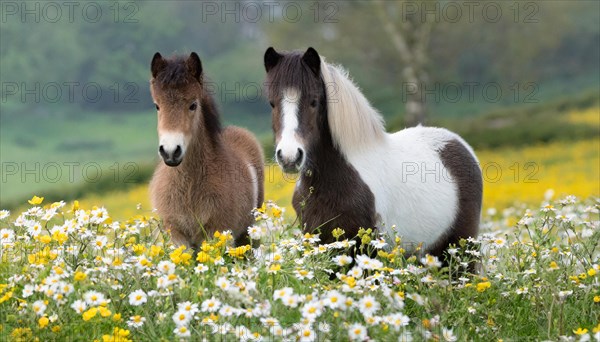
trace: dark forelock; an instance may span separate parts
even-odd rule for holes
[[[155,80],[162,86],[173,87],[177,87],[184,86],[196,81],[192,76],[189,71],[186,64],[186,57],[180,56],[175,56],[166,60],[166,66],[156,75]]]
[[[315,92],[315,83],[319,85],[317,78],[311,70],[302,60],[303,52],[299,51],[293,51],[295,52],[282,53],[283,56],[275,67],[272,68],[267,74],[268,92],[280,92],[288,87],[293,86],[300,90],[302,94],[306,94],[310,92]]]

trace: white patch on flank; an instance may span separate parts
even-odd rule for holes
[[[184,155],[186,150],[187,144],[185,137],[183,133],[179,132],[165,131],[167,132],[159,132],[159,146],[162,146],[165,151],[169,154],[174,153],[178,145],[182,148],[182,155]]]
[[[427,247],[436,242],[454,222],[458,207],[458,191],[457,184],[443,164],[437,150],[438,142],[431,138],[431,132],[435,137],[437,128],[414,127],[392,134],[386,134],[385,142],[376,146],[368,153],[359,151],[355,153],[349,152],[346,156],[351,165],[356,169],[363,181],[367,184],[374,195],[376,211],[382,219],[376,224],[391,238],[398,235],[403,237],[403,242],[418,243],[423,242]],[[408,251],[410,246],[405,246]],[[395,230],[391,229],[395,225]]]
[[[257,208],[259,204],[258,203],[258,190],[259,192],[258,185],[259,187],[258,182],[257,172],[252,164],[248,164],[248,168],[250,175],[252,184],[253,196],[253,208]]]
[[[458,186],[450,173],[444,166],[439,153],[449,141],[455,139],[462,143],[477,160],[471,147],[457,135],[445,129],[421,126],[410,128],[391,134],[385,132],[381,116],[368,102],[348,77],[347,73],[339,67],[328,64],[322,59],[321,71],[326,84],[336,84],[335,91],[328,91],[328,111],[330,128],[334,142],[374,195],[376,212],[381,219],[376,225],[391,238],[398,235],[403,237],[403,242],[419,243],[424,242],[426,246],[435,243],[453,224],[457,213],[459,202]]]
[[[280,142],[277,146],[276,151],[281,150],[282,157],[287,160],[295,160],[298,153],[298,149],[304,150],[304,147],[298,140],[296,132],[299,125],[298,117],[299,105],[301,93],[297,90],[293,88],[284,89],[282,103],[282,130]]]

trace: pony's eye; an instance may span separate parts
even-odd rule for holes
[[[312,100],[310,104],[311,107],[315,108],[317,105],[317,100]]]
[[[159,108],[158,104],[155,104],[156,110],[159,110]]]
[[[189,108],[190,111],[195,111],[197,108],[197,103],[195,102],[191,104]]]
[[[270,105],[273,109],[275,107],[273,102],[271,101],[270,100]]]

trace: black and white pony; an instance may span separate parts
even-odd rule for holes
[[[477,159],[472,149],[462,138],[446,129],[420,126],[391,133],[385,131],[383,118],[372,106],[340,66],[329,64],[311,47],[305,52],[279,53],[269,47],[264,56],[268,97],[271,105],[276,148],[276,160],[285,172],[301,172],[293,197],[293,205],[307,232],[319,231],[323,242],[333,242],[332,230],[339,226],[344,229],[348,238],[355,237],[360,227],[374,227],[389,238],[401,236],[404,243],[424,245],[422,250],[440,257],[449,244],[456,243],[462,238],[477,236],[481,211],[482,193],[482,178]]]

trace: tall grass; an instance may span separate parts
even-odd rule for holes
[[[405,255],[401,236],[389,242],[369,230],[359,231],[359,246],[340,230],[336,234],[338,242],[320,245],[318,235],[302,234],[297,226],[289,225],[282,208],[270,203],[255,212],[256,224],[249,231],[255,246],[231,247],[231,234],[224,232],[209,237],[196,252],[173,246],[157,221],[141,215],[122,221],[113,220],[106,210],[61,202],[39,207],[40,198],[31,199],[34,206],[21,213],[16,220],[8,220],[6,212],[0,212],[0,318],[0,340],[100,340],[105,341],[156,340],[297,340],[301,341],[428,340],[450,341],[465,340],[600,340],[600,259],[599,198],[581,201],[569,196],[528,210],[507,207],[504,212],[483,217],[483,233],[476,239],[463,240],[449,251],[449,269],[441,268],[437,258],[426,255]],[[480,264],[480,271],[471,275],[465,268],[473,260]],[[507,215],[519,217],[518,222],[508,223]]]

